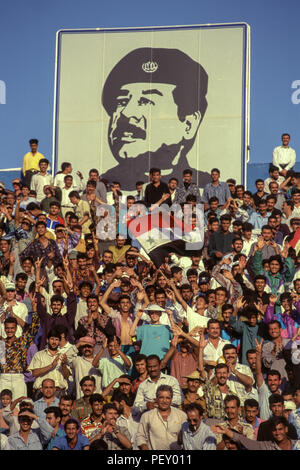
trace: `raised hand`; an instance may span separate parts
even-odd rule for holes
[[[284,246],[284,247],[281,252],[281,256],[284,258],[287,258],[288,257],[288,253],[289,249],[290,246],[288,242],[286,242]]]
[[[279,297],[274,294],[271,294],[269,298],[269,303],[273,305],[275,305],[277,301],[278,298]]]
[[[239,310],[243,308],[244,308],[244,307],[246,303],[246,299],[245,301],[243,296],[242,296],[238,297],[238,298],[236,302],[236,308]]]
[[[35,312],[37,311],[37,303],[36,294],[34,293],[29,293],[29,297],[32,305],[32,311]]]
[[[104,350],[107,346],[108,340],[106,336],[104,336],[102,343],[102,347]]]
[[[144,314],[144,310],[138,310],[136,317],[140,320],[143,314]]]
[[[257,354],[261,355],[262,353],[263,339],[261,339],[260,343],[258,342],[256,338],[255,337],[256,349]]]
[[[121,280],[119,279],[114,279],[113,283],[113,287],[116,288],[120,287],[121,285]]]
[[[178,335],[174,335],[172,339],[170,344],[172,344],[170,345],[176,349],[178,342]]]
[[[229,270],[225,269],[224,268],[223,275],[226,279],[227,279],[231,281],[234,281],[234,278],[232,274]]]
[[[60,355],[58,353],[55,357],[54,361],[52,362],[52,366],[54,369],[57,365],[60,359]]]
[[[174,324],[171,328],[171,329],[174,334],[175,335],[179,336],[182,335],[183,331],[182,330],[178,325]]]
[[[41,267],[41,263],[42,265],[43,258],[38,257],[38,259],[37,257],[34,263],[36,269],[40,269]]]
[[[265,242],[262,236],[260,236],[258,237],[257,246],[258,250],[260,250],[261,251],[265,245]]]
[[[200,349],[204,349],[208,343],[208,340],[205,340],[204,335],[204,330],[202,327],[199,331],[199,345]]]

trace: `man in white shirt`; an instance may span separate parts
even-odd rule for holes
[[[269,177],[264,180],[264,191],[267,195],[270,194],[271,194],[270,188],[269,186],[271,182],[277,182],[279,186],[283,183],[285,179],[279,172],[279,166],[275,166],[272,164],[270,164],[269,169]]]
[[[54,182],[54,186],[56,186],[62,189],[63,188],[65,184],[65,179],[64,181],[65,176],[72,176],[72,189],[78,191],[82,191],[84,185],[82,173],[79,171],[76,173],[79,178],[79,185],[73,176],[72,174],[73,170],[71,163],[67,162],[63,162],[61,165],[61,172],[57,173],[55,176]]]
[[[43,200],[45,196],[44,191],[44,186],[50,185],[51,187],[53,184],[53,177],[47,172],[49,164],[49,161],[46,159],[41,159],[39,162],[40,171],[34,175],[33,176],[31,182],[30,189],[36,191],[37,195],[36,199],[39,203]]]
[[[279,167],[280,171],[280,175],[286,177],[287,171],[292,169],[296,162],[296,154],[295,150],[290,147],[289,148],[290,136],[288,133],[284,133],[281,137],[282,141],[282,145],[274,148],[273,153],[273,165]]]
[[[157,388],[161,385],[168,385],[172,387],[173,392],[172,401],[172,405],[178,406],[182,404],[184,399],[182,391],[176,378],[161,372],[160,365],[160,360],[158,356],[154,355],[147,356],[147,369],[149,377],[139,385],[132,412],[135,417],[141,415],[144,411],[148,411],[157,408],[156,395]]]
[[[219,321],[214,319],[210,319],[207,325],[207,329],[208,335],[206,339],[207,343],[204,349],[203,354],[204,363],[207,365],[217,366],[216,365],[218,362],[219,358],[223,356],[223,348],[226,344],[230,344],[230,342],[222,339],[220,335],[221,333],[221,329]]]
[[[80,189],[73,185],[73,179],[72,175],[67,175],[65,176],[64,177],[64,185],[61,189],[62,193],[61,205],[61,209],[62,217],[65,217],[66,212],[71,211],[73,211],[74,206],[71,202],[69,196],[69,195],[72,191]]]
[[[179,450],[180,446],[178,440],[182,425],[187,419],[186,414],[182,411],[172,406],[171,405],[174,391],[171,386],[166,384],[167,385],[160,385],[156,391],[156,406],[152,409],[143,414],[138,429],[136,440],[137,440],[137,444],[141,450]]]

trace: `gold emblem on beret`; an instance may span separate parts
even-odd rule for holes
[[[147,73],[151,73],[155,72],[158,68],[158,64],[155,62],[150,61],[143,63],[142,66],[143,71]]]

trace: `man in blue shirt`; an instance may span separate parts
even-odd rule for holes
[[[43,411],[46,415],[46,420],[47,422],[53,429],[51,436],[51,438],[47,445],[46,450],[52,450],[52,449],[56,443],[59,438],[62,437],[66,436],[64,429],[60,429],[60,425],[62,417],[62,412],[60,408],[56,406],[50,406]]]
[[[26,410],[19,412],[18,418],[18,422],[20,426],[20,430],[8,438],[9,445],[11,450],[42,450],[41,436],[37,432],[33,432],[31,429],[32,423],[35,415]]]
[[[217,197],[219,201],[219,207],[223,208],[231,194],[227,183],[219,181],[220,177],[220,170],[216,168],[211,170],[211,182],[205,185],[203,192],[202,199],[203,204],[204,202],[204,211],[207,211],[209,208],[209,200],[213,197]]]
[[[261,200],[260,202],[259,200],[257,212],[253,212],[250,217],[248,221],[248,222],[252,224],[254,230],[261,230],[263,226],[268,224],[268,218],[270,214],[267,210],[267,204],[265,200]]]
[[[90,442],[87,437],[82,435],[78,433],[79,429],[79,423],[74,419],[69,419],[65,424],[64,428],[66,436],[58,438],[53,446],[52,450],[88,450]]]

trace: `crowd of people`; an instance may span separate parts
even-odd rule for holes
[[[289,450],[300,449],[300,257],[297,244],[300,237],[300,174],[293,170],[296,159],[295,151],[289,146],[290,136],[283,133],[282,145],[274,149],[269,179],[256,179],[256,191],[252,193],[232,178],[222,182],[219,168],[211,169],[211,182],[200,189],[193,180],[193,172],[187,167],[180,182],[175,177],[164,182],[159,168],[150,169],[149,181],[136,181],[136,193],[124,194],[120,182],[103,180],[96,167],[90,170],[86,180],[80,171],[74,172],[70,162],[62,162],[61,169],[52,177],[49,162],[39,151],[37,139],[30,139],[30,151],[24,157],[22,177],[12,180],[12,190],[0,183],[0,405],[0,450]],[[161,258],[152,256],[129,223],[142,213],[150,216],[163,207],[169,209],[173,219],[187,222],[190,239],[199,244],[181,252],[173,239],[166,247]]]

